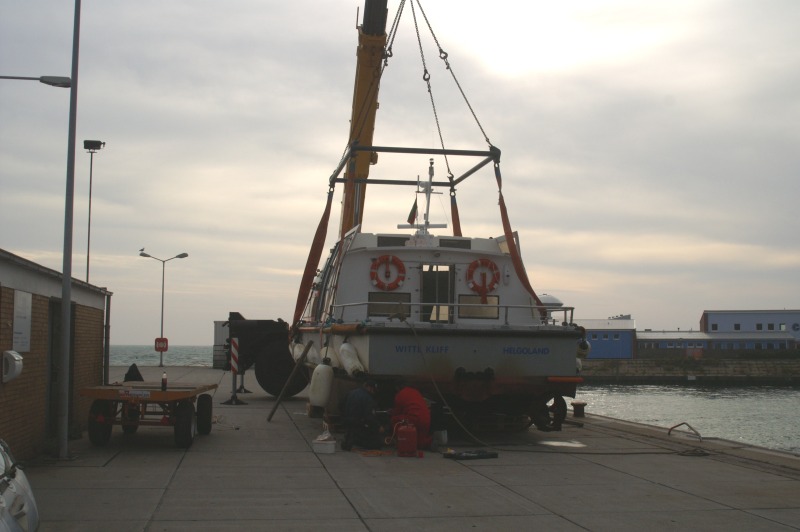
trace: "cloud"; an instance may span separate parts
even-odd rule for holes
[[[558,296],[584,319],[631,312],[640,325],[654,328],[695,327],[703,308],[797,308],[798,237],[795,228],[800,108],[796,96],[800,67],[794,28],[800,5],[793,1],[751,2],[681,1],[662,6],[624,0],[562,4],[497,0],[490,11],[477,2],[426,2],[425,11],[481,126],[477,124],[429,38],[423,44],[441,131],[447,147],[484,149],[486,137],[502,150],[503,191],[535,289]],[[172,2],[113,0],[83,5],[77,138],[96,138],[108,143],[93,159],[91,281],[114,291],[112,343],[149,343],[158,331],[160,308],[160,264],[136,256],[139,247],[163,258],[185,251],[190,257],[167,264],[166,319],[172,344],[210,344],[213,322],[235,309],[250,317],[289,318],[310,243],[325,202],[329,178],[346,144],[355,58],[357,1],[307,0],[278,4],[251,0]],[[2,80],[0,96],[0,247],[54,269],[61,270],[69,92],[35,83]],[[375,139],[379,145],[440,146],[410,12],[406,11],[383,82]],[[73,6],[51,0],[3,8],[0,18],[0,64],[7,75],[69,75]],[[501,233],[495,179],[491,171],[470,177],[457,190],[464,228],[479,237]],[[365,230],[388,231],[404,221],[414,197],[370,186]],[[78,143],[76,167],[73,271],[81,279],[86,257],[89,159]],[[412,179],[427,172],[427,156],[406,164],[383,154],[372,175]],[[437,219],[449,218],[446,201],[431,208]],[[329,234],[336,234],[339,212],[333,210]],[[446,175],[447,163],[436,160],[437,177]],[[451,169],[457,174],[469,166],[453,159]]]

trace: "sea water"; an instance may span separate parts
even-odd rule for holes
[[[800,406],[800,386],[706,386],[688,385],[608,385],[579,387],[576,399],[587,403],[586,412],[659,427],[667,428],[686,422],[705,438],[720,438],[737,442],[800,454],[800,422],[797,418],[797,410]],[[211,367],[213,363],[213,346],[171,346],[163,355],[164,366],[194,366]],[[111,346],[110,363],[114,366],[128,366],[133,363],[142,366],[159,366],[160,354],[155,352],[152,345]]]
[[[586,412],[634,422],[668,428],[686,422],[704,438],[717,438],[800,454],[800,423],[796,412],[800,404],[800,386],[723,386],[701,385],[605,385],[579,387],[576,399],[587,403]],[[687,430],[685,425],[678,430]]]
[[[138,366],[159,366],[162,354],[155,351],[153,345],[111,345],[110,350],[110,366],[129,366],[134,363]],[[213,363],[213,346],[185,346],[169,346],[168,351],[163,353],[163,366],[190,366],[211,367]]]

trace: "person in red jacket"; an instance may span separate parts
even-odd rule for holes
[[[419,391],[414,388],[407,386],[400,386],[398,391],[395,396],[393,408],[391,412],[391,422],[393,427],[398,423],[405,420],[414,425],[417,431],[418,449],[424,449],[431,448],[432,438],[430,432],[430,425],[431,419],[429,407],[426,401]]]

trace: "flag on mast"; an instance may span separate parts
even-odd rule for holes
[[[416,221],[417,215],[417,201],[415,197],[415,200],[407,219],[408,224],[412,224]]]

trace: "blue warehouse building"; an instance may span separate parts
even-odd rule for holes
[[[783,333],[782,337],[790,334],[796,343],[800,345],[800,310],[707,310],[703,312],[700,322],[700,330],[709,333],[754,333],[758,335],[765,333]]]
[[[576,320],[576,323],[587,330],[587,338],[591,345],[591,350],[587,359],[629,359],[635,357],[636,336],[635,320],[631,319],[630,314],[606,319],[594,319]]]
[[[577,324],[584,327],[592,347],[588,359],[625,359],[663,357],[701,358],[705,356],[725,357],[730,356],[767,356],[781,352],[785,357],[800,349],[800,310],[707,310],[702,313],[699,330],[636,330],[635,322],[629,314],[602,319],[575,320]]]

